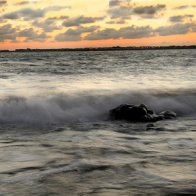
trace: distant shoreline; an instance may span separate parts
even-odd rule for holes
[[[0,50],[0,52],[47,52],[64,51],[107,51],[124,50],[162,50],[179,49],[196,49],[196,45],[192,45],[188,46],[148,46],[134,47],[128,46],[130,47],[122,47],[118,46],[108,47],[95,47],[77,48],[68,48],[50,49],[32,49],[28,48],[24,49],[6,50]]]

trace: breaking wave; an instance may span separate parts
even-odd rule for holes
[[[71,95],[61,94],[54,95],[48,96],[26,97],[21,97],[13,96],[4,98],[0,100],[0,123],[26,124],[33,124],[37,125],[65,123],[72,122],[94,121],[101,120],[108,120],[108,111],[122,103],[137,104],[144,103],[155,111],[158,112],[166,110],[171,110],[176,112],[178,116],[187,116],[196,115],[196,92],[189,90],[191,91],[171,92],[167,93],[163,92],[159,93],[155,92],[117,92],[108,94],[100,93],[76,93]]]

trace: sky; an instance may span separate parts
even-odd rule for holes
[[[92,47],[127,46],[148,46],[183,45],[196,45],[196,0],[0,0],[0,50],[5,49],[30,48],[69,48]]]

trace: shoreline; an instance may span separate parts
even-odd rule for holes
[[[150,46],[132,47],[122,47],[118,46],[110,47],[96,47],[78,48],[69,48],[47,49],[34,49],[28,48],[24,49],[6,50],[0,50],[0,53],[5,52],[47,52],[68,51],[66,52],[73,51],[112,51],[129,50],[161,50],[184,49],[196,49],[196,45],[191,45],[189,46]]]

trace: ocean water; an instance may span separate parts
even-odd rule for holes
[[[146,195],[196,195],[196,50],[149,50],[147,51],[105,51],[71,52],[20,52],[0,53],[0,195],[19,196],[36,195],[42,196],[47,195],[90,195],[97,196],[120,195],[125,196]],[[156,112],[171,110],[177,113],[177,120],[166,120],[153,123],[131,123],[123,121],[112,121],[109,117],[109,110],[123,103],[136,104],[144,103]]]

